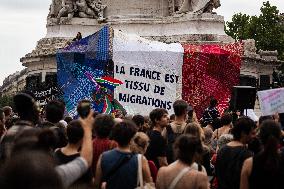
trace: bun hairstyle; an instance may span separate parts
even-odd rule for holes
[[[145,133],[141,132],[137,132],[133,139],[131,143],[131,146],[130,147],[132,152],[136,153],[143,154],[146,152],[149,142],[149,138]]]

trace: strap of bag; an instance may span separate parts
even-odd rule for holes
[[[106,174],[105,178],[106,180],[110,178],[117,170],[122,167],[122,165],[126,164],[133,156],[133,154],[129,155],[128,154],[125,158],[124,156],[124,159],[120,161],[121,162],[113,166],[111,170],[110,169],[109,173]]]
[[[190,170],[190,167],[187,167],[183,169],[172,182],[169,187],[168,189],[174,189],[176,185],[184,175],[186,173]]]
[[[137,155],[138,162],[138,166],[137,179],[137,183],[138,189],[140,185],[140,189],[143,189],[144,188],[143,184],[144,185],[143,177],[142,166],[142,155],[140,154]]]

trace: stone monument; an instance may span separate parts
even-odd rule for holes
[[[57,50],[69,44],[79,31],[84,37],[94,33],[107,24],[114,28],[126,33],[133,33],[148,39],[169,43],[173,42],[206,44],[213,43],[231,43],[235,41],[232,38],[226,35],[224,29],[224,17],[214,13],[214,9],[221,6],[220,0],[52,0],[49,13],[47,19],[47,33],[45,38],[41,39],[34,50],[21,59],[23,66],[27,67],[28,76],[38,74],[44,82],[46,74],[56,74],[56,62],[55,55]],[[250,74],[250,70],[258,78],[260,73],[256,73],[256,66],[255,62],[260,60],[259,55],[256,54],[254,42],[249,41],[245,47],[248,51],[245,52],[243,73]],[[265,68],[277,65],[280,62],[274,63],[270,62],[266,64],[263,63]],[[254,58],[246,58],[252,56]]]

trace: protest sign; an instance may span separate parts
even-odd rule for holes
[[[284,113],[284,88],[279,88],[277,89],[268,90],[262,91],[260,91],[256,94],[258,94],[261,111],[263,116],[270,115],[272,115],[276,113]]]

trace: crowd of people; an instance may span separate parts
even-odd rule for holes
[[[209,106],[204,112],[201,119],[197,119],[193,107],[183,100],[178,100],[173,103],[174,115],[169,115],[167,110],[159,108],[152,110],[149,115],[123,115],[119,110],[113,115],[100,114],[91,110],[86,117],[75,119],[65,115],[65,106],[63,101],[53,100],[46,105],[44,117],[40,115],[38,106],[31,93],[23,92],[14,96],[15,110],[7,106],[0,109],[0,188],[11,189],[21,188],[32,189],[98,188],[109,189],[155,189],[240,189],[270,188],[275,189],[284,188],[281,179],[284,175],[284,150],[282,150],[282,143],[283,133],[281,129],[281,123],[277,115],[260,117],[258,123],[248,117],[237,114],[237,116],[227,113],[220,115],[216,107],[218,102],[213,98]]]

